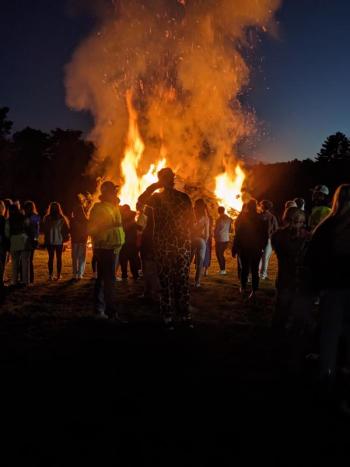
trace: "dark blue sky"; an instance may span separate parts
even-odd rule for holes
[[[327,135],[339,130],[349,134],[350,67],[349,52],[350,38],[349,29],[350,3],[346,0],[285,0],[278,16],[280,29],[278,39],[265,37],[256,55],[256,63],[261,56],[262,63],[252,74],[251,91],[248,97],[249,103],[254,106],[264,131],[255,149],[255,153],[266,161],[313,157]],[[0,106],[8,105],[11,110],[10,117],[15,123],[15,129],[20,129],[27,125],[46,130],[58,127],[88,129],[92,122],[88,115],[71,111],[65,107],[63,78],[64,67],[78,43],[87,35],[93,23],[91,18],[78,16],[73,17],[67,13],[67,0],[10,0],[1,0],[0,15]]]

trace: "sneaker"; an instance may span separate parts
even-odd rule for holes
[[[200,282],[195,282],[195,288],[200,288],[201,286]]]
[[[97,311],[95,316],[97,319],[106,320],[108,319],[108,315],[103,311],[99,311],[98,313]]]
[[[225,270],[220,270],[219,273],[221,275],[227,275],[227,271]]]
[[[51,275],[49,275],[48,280],[48,281],[52,281],[53,280],[53,276]]]
[[[115,278],[116,282],[121,282],[123,279],[121,277],[117,276]]]

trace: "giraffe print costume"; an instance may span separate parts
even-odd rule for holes
[[[190,297],[189,280],[189,274],[191,258],[191,234],[193,223],[193,213],[191,201],[187,194],[173,189],[153,194],[146,204],[153,210],[153,243],[161,289],[160,309],[163,315],[171,317],[175,311],[184,317],[189,317],[189,301]]]

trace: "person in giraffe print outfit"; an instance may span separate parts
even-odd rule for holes
[[[152,213],[149,217],[147,222],[151,222],[153,227],[153,246],[160,283],[160,310],[166,325],[169,329],[174,329],[174,312],[178,313],[184,323],[193,327],[189,309],[190,290],[189,285],[189,274],[191,258],[191,235],[194,219],[192,204],[188,195],[175,189],[175,173],[169,168],[164,168],[158,172],[158,182],[149,186],[139,198],[140,205],[148,205],[148,212]],[[155,193],[159,188],[163,191]]]

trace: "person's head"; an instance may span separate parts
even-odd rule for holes
[[[218,209],[218,213],[221,217],[222,216],[225,214],[225,207],[221,206],[219,206]]]
[[[10,205],[8,210],[9,212],[9,218],[15,216],[20,213],[20,209],[18,204],[16,203],[14,203]]]
[[[118,200],[117,194],[119,186],[115,184],[111,181],[106,181],[102,183],[100,188],[101,194],[100,198],[102,202],[103,201],[108,202],[113,204],[117,204],[117,200]]]
[[[328,203],[329,191],[328,187],[324,185],[317,185],[311,190],[312,192],[312,201],[315,206],[319,206],[324,205]]]
[[[294,201],[299,209],[303,211],[305,210],[305,200],[302,198],[296,198],[292,201]]]
[[[175,183],[175,174],[172,170],[171,168],[163,168],[158,172],[157,176],[160,183],[165,189],[170,189],[174,187]]]
[[[250,215],[252,214],[256,214],[257,212],[257,208],[258,204],[256,199],[252,198],[245,204],[244,211],[245,212]]]
[[[260,203],[260,207],[263,212],[271,211],[273,208],[273,203],[271,201],[267,200],[262,200]]]
[[[342,184],[337,188],[333,197],[331,216],[341,216],[350,212],[350,184]]]
[[[298,207],[295,201],[293,200],[289,200],[285,202],[284,210],[286,211],[289,208],[298,208]]]
[[[197,199],[195,202],[194,207],[195,213],[197,217],[202,217],[206,215],[207,214],[207,210],[206,205],[203,199]]]
[[[30,200],[29,200],[24,203],[23,207],[25,215],[29,217],[30,216],[34,214],[38,214],[36,207],[34,202]]]
[[[304,211],[303,211],[296,207],[290,207],[285,210],[285,211],[283,215],[283,223],[291,230],[295,232],[299,232],[305,225],[306,219]]]
[[[59,202],[51,202],[48,208],[47,215],[52,216],[50,217],[57,218],[65,216],[63,214],[63,212],[61,206]]]

